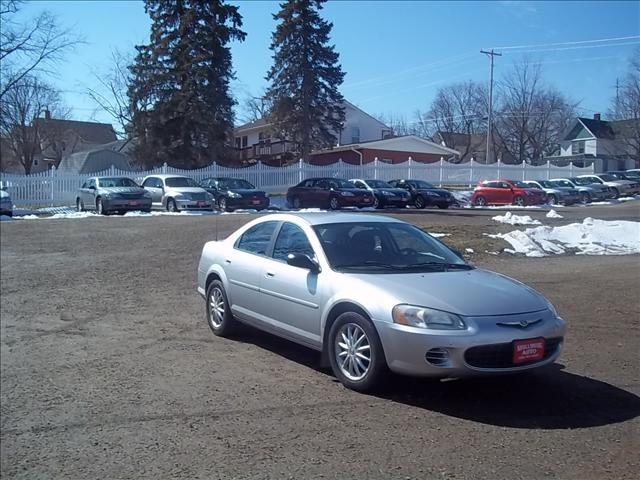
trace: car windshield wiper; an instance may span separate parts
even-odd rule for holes
[[[369,260],[354,264],[340,264],[334,265],[334,268],[345,269],[356,269],[360,268],[367,269],[374,268],[393,269],[397,269],[404,266],[400,265],[395,265],[376,261]]]
[[[440,262],[421,262],[419,263],[409,264],[401,266],[401,269],[405,270],[429,268],[436,268],[444,270],[452,270],[456,269],[461,270],[469,270],[475,268],[472,266],[467,264],[463,264]]]

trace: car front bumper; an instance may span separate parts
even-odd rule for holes
[[[268,208],[270,204],[270,200],[268,197],[264,197],[255,199],[253,197],[241,198],[233,198],[227,197],[226,199],[227,207],[235,209],[264,209]]]
[[[417,376],[441,378],[452,378],[517,372],[537,368],[554,362],[560,355],[564,340],[565,326],[563,320],[554,318],[551,312],[539,312],[531,314],[502,316],[493,318],[464,318],[469,330],[454,331],[446,330],[432,330],[406,326],[382,321],[373,321],[382,343],[389,368],[396,373]],[[513,342],[517,340],[536,339],[545,338],[545,353],[542,359],[527,363],[513,363]],[[537,323],[526,328],[507,326],[498,326],[497,322],[518,322],[522,319],[530,320],[546,316]]]
[[[179,210],[213,210],[213,202],[210,200],[201,200],[181,199],[175,198],[176,205]]]
[[[341,207],[372,207],[374,204],[374,200],[372,196],[362,197],[352,197],[338,196],[338,202]]]
[[[110,211],[128,211],[151,210],[152,202],[150,198],[138,199],[131,199],[109,198],[104,197],[103,199],[103,209]]]

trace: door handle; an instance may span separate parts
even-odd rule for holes
[[[231,264],[231,260],[227,259],[225,259],[225,263],[227,264]]]
[[[275,276],[275,274],[270,272],[266,272],[266,275],[264,276],[271,278]]]

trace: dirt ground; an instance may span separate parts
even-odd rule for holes
[[[508,378],[439,382],[393,377],[384,394],[369,396],[347,391],[319,363],[319,354],[251,330],[232,340],[213,337],[204,319],[204,303],[195,290],[196,268],[203,242],[226,234],[254,217],[248,215],[40,220],[3,222],[0,228],[0,339],[0,473],[3,478],[262,478],[541,479],[636,479],[640,468],[640,256],[599,257],[565,256],[531,259],[483,253],[508,246],[481,234],[514,229],[489,220],[497,212],[428,210],[391,213],[433,231],[453,234],[443,240],[457,248],[474,247],[472,262],[526,282],[548,296],[568,323],[566,346],[559,363],[535,374]],[[585,218],[640,219],[638,205],[562,209],[561,224]],[[525,212],[542,220],[545,213]]]

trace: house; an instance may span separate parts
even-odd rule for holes
[[[265,163],[280,164],[283,160],[290,159],[295,144],[284,139],[274,138],[272,133],[271,124],[265,119],[260,119],[235,128],[233,134],[233,144],[239,160],[243,162],[250,162],[261,161]],[[339,132],[334,132],[337,145],[354,144],[383,139],[392,135],[392,129],[346,100],[343,105],[345,112],[345,119],[342,128]]]
[[[486,134],[472,134],[462,133],[437,131],[432,138],[433,142],[460,152],[458,161],[462,163],[470,161],[472,159],[477,162],[482,163],[486,163]],[[515,163],[513,156],[496,142],[497,133],[494,131],[494,153],[493,158],[507,164]]]
[[[132,170],[126,155],[107,146],[99,146],[92,149],[74,153],[63,158],[58,168],[58,172],[69,174],[93,174],[103,172],[113,167],[119,170]]]
[[[311,154],[310,164],[319,165],[333,164],[339,161],[356,165],[364,164],[376,161],[393,164],[406,162],[410,158],[414,161],[424,163],[431,163],[438,162],[442,159],[450,161],[455,159],[460,155],[457,151],[414,135],[408,135],[346,145],[342,145],[329,149],[316,151]]]
[[[609,121],[602,120],[600,114],[595,114],[593,118],[577,117],[562,137],[559,155],[546,158],[554,163],[571,161],[577,165],[594,163],[595,172],[633,168],[640,168],[640,119]]]

